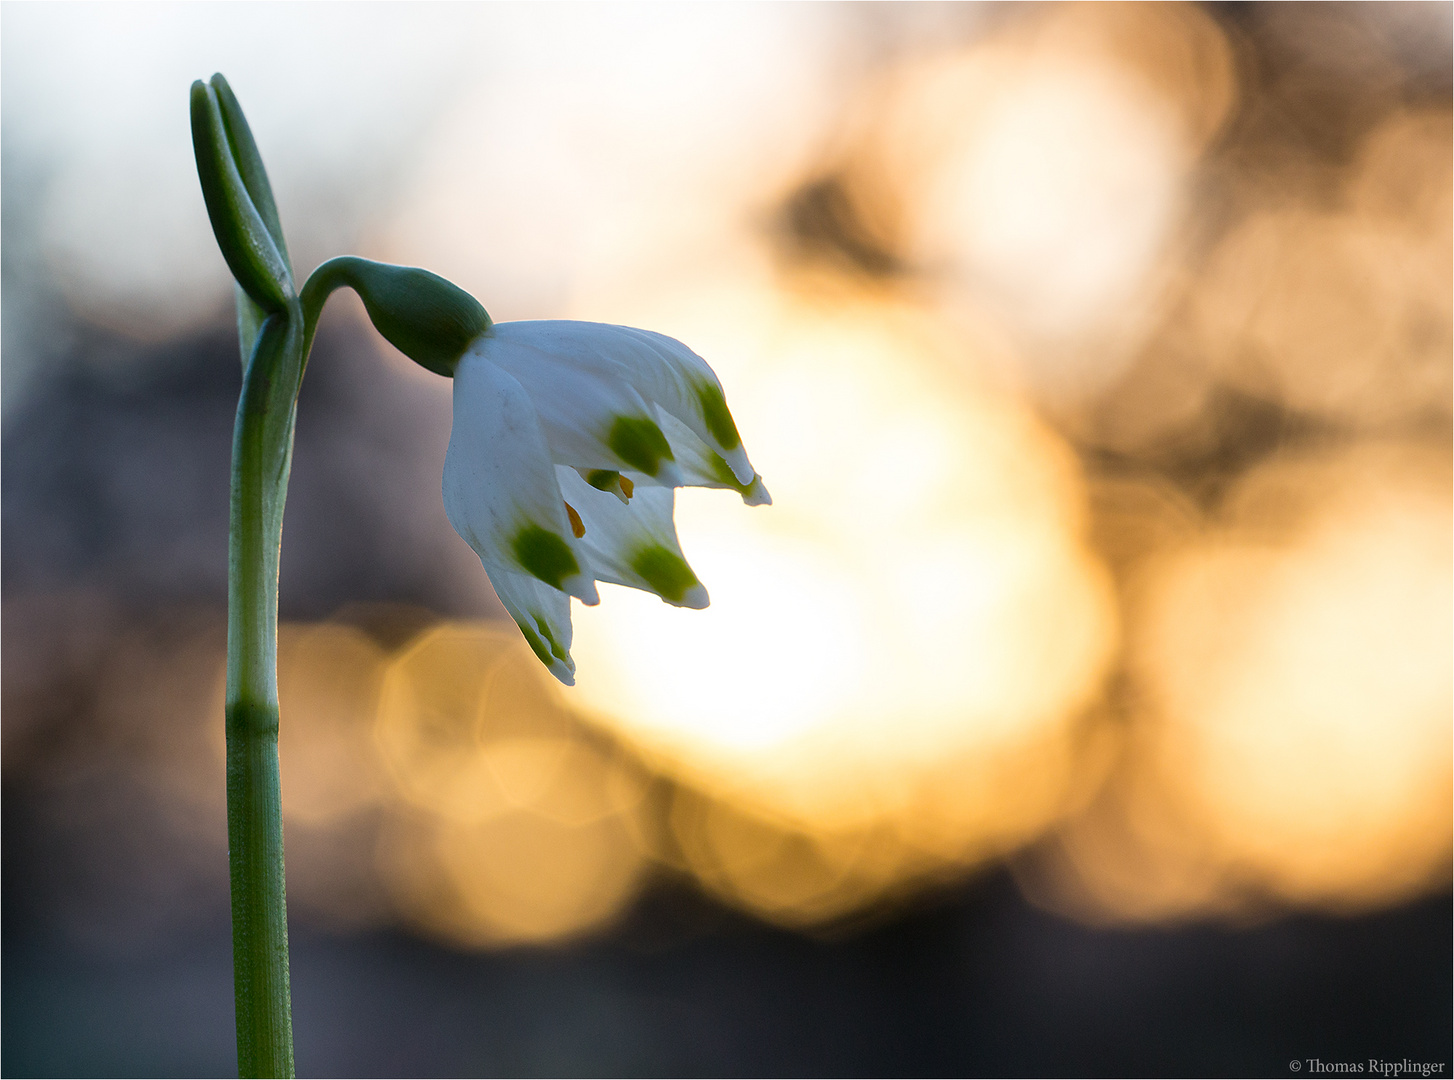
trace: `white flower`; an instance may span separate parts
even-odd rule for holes
[[[672,337],[626,327],[569,321],[497,323],[474,339],[454,367],[453,425],[444,468],[443,497],[449,521],[479,556],[495,590],[537,655],[565,685],[574,683],[569,596],[596,605],[598,580],[647,590],[676,606],[706,608],[709,596],[681,552],[672,518],[675,486],[731,487],[750,505],[770,503],[770,496],[750,464],[715,374],[701,358]]]

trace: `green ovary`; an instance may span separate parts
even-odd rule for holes
[[[638,551],[630,561],[631,568],[648,583],[652,589],[668,601],[679,602],[689,589],[700,584],[699,580],[682,557],[661,544],[651,544]]]
[[[623,463],[650,476],[657,476],[662,460],[671,461],[673,456],[669,443],[657,424],[647,417],[617,417],[608,434],[607,445]]]
[[[519,531],[512,542],[512,549],[517,562],[523,570],[552,587],[560,589],[563,581],[580,572],[579,564],[566,542],[558,535],[538,525],[529,525]]]
[[[703,383],[697,387],[697,397],[704,421],[709,431],[718,442],[722,449],[731,451],[741,444],[741,439],[733,419],[727,407],[722,390],[718,387],[709,383]]]

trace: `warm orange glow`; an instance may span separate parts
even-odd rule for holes
[[[14,323],[7,324],[6,417],[69,356],[121,388],[150,347],[93,349],[93,327],[148,343],[192,331],[231,305],[228,281],[197,194],[180,98],[204,45],[234,81],[265,150],[299,273],[340,250],[430,268],[475,293],[496,319],[583,318],[648,327],[680,337],[713,365],[775,504],[749,511],[723,490],[678,493],[682,546],[712,596],[707,611],[681,611],[622,588],[575,614],[579,687],[560,693],[508,623],[437,623],[433,614],[284,625],[280,641],[281,757],[291,910],[351,927],[400,923],[469,948],[561,940],[608,924],[660,864],[768,921],[803,928],[883,910],[914,889],[1007,854],[1036,900],[1084,919],[1168,919],[1394,903],[1447,879],[1451,844],[1450,420],[1454,395],[1454,155],[1447,95],[1428,80],[1448,50],[1421,7],[1269,6],[1246,18],[1191,4],[996,5],[987,17],[828,5],[508,6],[260,8],[243,20],[227,4],[96,16],[81,27],[37,4],[6,9],[6,28],[40,44],[7,54],[6,162],[14,149]],[[81,713],[98,733],[57,770],[128,769],[174,833],[223,845],[222,614],[171,613],[143,625],[114,597],[6,594],[6,776],[48,760],[50,724]],[[329,406],[366,419],[372,454],[407,453],[358,484],[360,514],[410,515],[393,584],[487,616],[489,582],[436,503],[449,384],[382,347],[439,407],[394,409],[386,385],[361,378]],[[126,596],[106,551],[95,587]],[[156,481],[136,469],[123,490],[151,499]],[[350,295],[327,318],[364,318]],[[324,48],[346,24],[358,49]],[[323,120],[294,104],[327,97]],[[212,355],[199,337],[176,356]]]
[[[386,924],[391,914],[373,868],[373,847],[378,813],[387,802],[387,782],[373,745],[372,734],[385,653],[376,642],[356,628],[333,623],[284,625],[280,627],[278,668],[280,712],[279,745],[290,907],[296,915],[348,928]]]
[[[414,810],[401,814],[383,833],[380,864],[390,888],[408,918],[425,929],[468,946],[549,940],[582,931],[612,916],[633,893],[643,865],[640,832],[630,819],[638,812],[642,791],[635,774],[602,745],[585,740],[514,629],[446,624],[420,635],[392,661],[385,672],[375,736],[398,794]]]
[[[597,818],[582,824],[567,824],[537,812],[516,810],[472,826],[444,820],[422,829],[398,822],[383,837],[381,869],[404,916],[417,927],[457,944],[473,947],[545,942],[578,934],[610,919],[635,892],[641,869],[640,852],[630,832],[616,818]],[[562,776],[562,786],[574,777]]]
[[[806,926],[841,918],[864,909],[941,865],[906,846],[892,827],[845,833],[807,832],[747,813],[729,803],[684,795],[675,802],[671,815],[672,838],[685,865],[710,892],[775,922],[791,926]]]
[[[1444,866],[1450,841],[1451,696],[1454,668],[1450,511],[1446,468],[1416,457],[1385,462],[1377,472],[1358,460],[1272,467],[1243,486],[1246,501],[1332,485],[1339,490],[1287,544],[1269,545],[1233,538],[1172,563],[1162,573],[1145,631],[1146,680],[1167,715],[1161,767],[1198,816],[1222,857],[1267,878],[1272,888],[1297,900],[1377,901],[1404,894]]]
[[[963,51],[939,54],[894,73],[868,106],[870,137],[853,158],[851,182],[866,219],[940,284],[939,302],[951,310],[991,311],[1028,346],[1014,356],[1017,376],[1038,396],[1054,403],[1077,402],[1111,384],[1151,328],[1167,278],[1164,264],[1174,245],[1186,206],[1185,183],[1198,155],[1226,118],[1235,96],[1231,52],[1221,30],[1197,8],[1175,5],[1066,5],[1042,9]]]
[[[615,590],[601,608],[576,613],[577,688],[568,697],[640,748],[651,760],[734,807],[705,821],[761,819],[823,852],[881,831],[899,848],[865,875],[873,890],[900,877],[897,866],[979,858],[1039,829],[1062,809],[1072,767],[1063,749],[1078,711],[1091,699],[1114,642],[1114,618],[1103,574],[1080,546],[1079,479],[1062,446],[1013,401],[972,386],[926,322],[903,308],[858,295],[854,304],[822,308],[809,301],[731,305],[739,319],[699,325],[692,339],[707,342],[733,393],[734,408],[756,456],[773,462],[773,507],[747,514],[722,492],[681,492],[677,515],[685,549],[713,597],[709,613],[680,613],[643,594]],[[712,824],[698,837],[729,893],[778,914],[775,885],[721,853],[742,847]],[[742,316],[769,310],[761,323]]]
[[[1454,680],[1449,473],[1445,456],[1415,449],[1377,448],[1331,457],[1276,461],[1249,476],[1230,500],[1220,528],[1178,554],[1159,557],[1146,572],[1132,655],[1143,713],[1117,785],[1092,815],[1068,830],[1048,892],[1071,910],[1158,917],[1242,906],[1258,897],[1343,907],[1386,903],[1409,895],[1447,876],[1451,823],[1451,684]]]
[[[580,8],[566,20],[524,9],[496,8],[484,51],[507,61],[483,66],[479,77],[436,118],[437,129],[406,172],[407,198],[378,228],[370,245],[382,259],[430,266],[482,298],[497,319],[556,318],[585,288],[618,279],[623,268],[656,261],[675,269],[686,252],[704,253],[740,230],[743,220],[790,186],[811,162],[832,113],[835,29],[831,8],[762,4],[737,8]]]
[[[1251,216],[1226,238],[1216,252],[1195,303],[1205,350],[1226,376],[1250,391],[1285,401],[1293,407],[1378,427],[1433,408],[1448,412],[1450,392],[1451,307],[1450,170],[1449,112],[1398,115],[1370,135],[1348,186],[1345,206],[1331,211],[1302,208],[1267,210]]]
[[[370,741],[385,651],[358,629],[327,623],[314,626],[284,625],[279,634],[279,696],[280,706],[279,749],[286,819],[311,827],[325,826],[376,803],[382,794],[382,775]]]

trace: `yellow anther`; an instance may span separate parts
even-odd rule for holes
[[[619,477],[619,485],[621,490],[625,497],[629,500],[632,496],[634,492],[634,483],[627,477],[623,475]]]
[[[584,536],[585,532],[585,527],[583,522],[577,511],[567,502],[564,504],[571,526],[573,534],[576,538],[580,538]]]

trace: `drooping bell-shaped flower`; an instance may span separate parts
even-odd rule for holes
[[[673,520],[674,488],[685,485],[731,488],[749,505],[770,504],[770,496],[747,456],[717,377],[704,361],[679,341],[653,332],[612,325],[567,321],[494,323],[468,295],[428,272],[347,259],[324,265],[304,290],[305,309],[316,278],[322,291],[347,283],[359,292],[378,330],[423,366],[454,377],[453,424],[443,473],[443,503],[452,526],[478,555],[500,599],[538,656],[562,683],[574,683],[569,597],[597,604],[597,580],[643,589],[678,607],[706,608],[709,596],[680,549]]]
[[[334,288],[353,287],[381,335],[426,369],[455,379],[454,424],[443,479],[448,518],[478,554],[505,605],[542,661],[565,683],[573,682],[569,595],[595,604],[597,579],[654,591],[669,603],[703,608],[708,595],[680,551],[672,519],[673,487],[689,482],[736,488],[749,503],[769,501],[745,454],[714,373],[681,343],[639,330],[577,323],[493,324],[482,306],[466,293],[430,272],[343,257],[323,263],[298,291],[267,174],[246,119],[225,78],[193,83],[190,101],[194,151],[207,214],[223,256],[235,279],[243,380],[234,429],[229,520],[228,641],[226,701],[227,807],[239,1076],[294,1075],[278,747],[277,616],[278,562],[300,384],[322,308]]]

